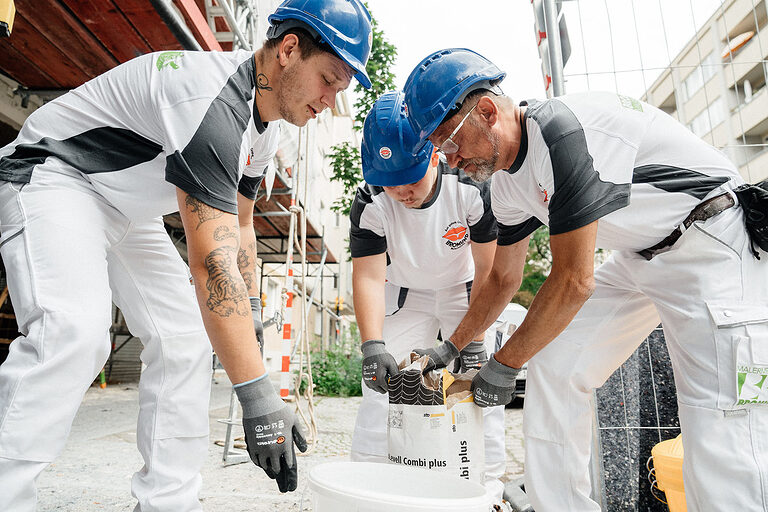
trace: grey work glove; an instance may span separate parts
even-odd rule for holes
[[[471,390],[474,395],[474,402],[481,407],[489,407],[509,404],[515,397],[516,377],[520,369],[509,367],[497,361],[495,357],[491,357],[486,365],[482,367],[472,381]]]
[[[264,355],[263,352],[264,348],[263,325],[261,318],[261,299],[257,297],[249,297],[252,313],[254,328],[262,359]]]
[[[399,369],[394,357],[387,351],[383,340],[368,340],[361,344],[361,350],[363,355],[362,366],[362,374],[363,380],[367,387],[375,391],[383,394],[387,392],[387,384],[390,377],[398,373]]]
[[[483,341],[472,341],[461,350],[457,359],[458,373],[464,373],[472,369],[479,369],[488,362],[488,355]]]
[[[449,340],[447,340],[435,348],[425,349],[415,349],[412,351],[421,356],[425,355],[429,356],[429,360],[422,373],[426,373],[433,370],[445,367],[459,355],[459,351],[455,345]]]
[[[297,487],[297,466],[294,443],[302,453],[307,450],[307,443],[300,429],[296,423],[296,416],[276,393],[269,378],[265,375],[263,378],[234,388],[243,409],[243,424],[248,453],[254,464],[264,469],[268,477],[277,480],[278,487],[281,492],[294,491]]]

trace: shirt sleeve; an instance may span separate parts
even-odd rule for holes
[[[501,246],[507,246],[518,242],[526,238],[543,224],[540,220],[534,217],[532,217],[527,220],[518,224],[510,225],[498,224],[498,233],[497,244]]]
[[[554,192],[549,204],[549,221],[550,233],[554,235],[571,231],[587,225],[612,212],[628,205],[630,197],[630,185],[613,183],[603,180],[594,167],[592,158],[587,149],[583,133],[572,133],[560,139],[550,146],[549,154],[554,182]]]
[[[544,223],[530,213],[515,207],[513,202],[509,201],[509,191],[505,189],[502,183],[494,177],[491,181],[490,190],[492,209],[497,222],[498,230],[497,244],[501,246],[511,245],[524,239]]]
[[[372,187],[364,184],[358,190],[350,211],[350,250],[352,258],[369,256],[384,253],[387,249],[387,242],[383,226],[383,213],[378,205],[374,203],[373,198],[375,191]]]
[[[249,176],[244,174],[241,178],[238,184],[238,192],[245,197],[254,201],[258,195],[259,188],[264,178],[265,170],[262,174],[256,177]]]
[[[246,60],[235,68],[223,88],[219,85],[218,92],[212,92],[214,84],[208,84],[208,91],[212,95],[203,95],[190,98],[179,98],[170,91],[180,89],[176,83],[167,82],[164,87],[169,90],[158,94],[166,98],[157,106],[164,133],[164,147],[166,154],[165,179],[170,183],[178,187],[193,197],[217,209],[233,214],[237,214],[237,194],[240,175],[245,164],[242,148],[244,134],[253,115],[249,103],[253,89],[250,85],[252,69]]]
[[[585,128],[570,108],[560,101],[551,99],[531,115],[539,126],[548,156],[539,170],[539,181],[552,192],[548,207],[550,234],[555,235],[571,231],[587,225],[612,212],[629,205],[633,163],[637,152],[636,142],[614,134],[608,121],[604,121],[605,128]],[[605,115],[610,122],[611,116]]]

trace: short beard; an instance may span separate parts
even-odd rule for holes
[[[278,111],[282,119],[291,124],[300,127],[306,125],[306,120],[300,119],[293,113],[291,109],[294,105],[295,101],[291,93],[297,90],[299,86],[296,67],[294,66],[285,69],[281,78],[277,94],[278,104]]]
[[[462,167],[466,167],[466,165],[473,164],[475,167],[471,174],[465,171],[466,174],[474,181],[479,183],[488,181],[497,169],[497,165],[499,157],[499,139],[498,134],[489,130],[483,130],[492,148],[492,153],[491,157],[487,159],[477,158],[473,158],[462,162]]]

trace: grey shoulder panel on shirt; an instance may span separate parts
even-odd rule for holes
[[[252,99],[254,85],[253,80],[254,67],[253,60],[249,58],[240,65],[235,73],[231,75],[217,97],[213,100],[195,133],[184,149],[168,155],[166,162],[166,180],[197,199],[213,207],[229,213],[237,213],[236,195],[238,188],[238,176],[241,141],[251,117],[248,101]]]
[[[350,209],[350,253],[353,258],[369,256],[384,253],[387,249],[387,242],[386,237],[380,236],[369,229],[361,228],[360,225],[364,210],[373,203],[373,197],[383,192],[383,188],[364,184],[359,187]]]
[[[41,164],[49,157],[55,157],[85,174],[119,171],[154,159],[162,150],[162,146],[130,130],[112,127],[97,127],[61,140],[46,137],[34,143],[17,145],[11,154],[0,158],[0,179],[6,181],[28,183],[35,166]]]
[[[545,143],[548,148],[552,167],[555,190],[549,202],[549,225],[551,234],[560,234],[583,227],[604,216],[629,204],[631,184],[619,184],[603,181],[594,167],[592,157],[589,152],[583,128],[576,116],[565,104],[557,100],[548,100],[529,108],[529,117],[538,124]]]
[[[682,192],[701,200],[711,191],[730,179],[726,176],[710,176],[693,170],[662,164],[653,164],[638,167],[633,170],[633,183],[646,183],[667,192]]]

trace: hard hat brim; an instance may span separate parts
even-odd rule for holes
[[[424,178],[429,167],[430,160],[428,157],[424,162],[402,170],[395,172],[380,171],[368,169],[364,169],[364,178],[367,184],[378,186],[397,186],[415,183]]]

